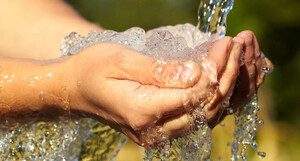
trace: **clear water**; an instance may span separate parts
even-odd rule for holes
[[[54,160],[58,161],[67,160],[79,160],[83,159],[96,160],[114,160],[117,153],[125,143],[127,138],[123,135],[114,131],[110,127],[90,119],[83,119],[79,121],[69,121],[66,117],[62,120],[57,122],[42,122],[27,124],[12,124],[8,121],[4,124],[1,125],[0,136],[0,156],[1,160],[13,161],[28,160]]]
[[[241,160],[246,161],[247,157],[246,151],[247,147],[250,147],[256,151],[259,157],[263,158],[267,155],[266,154],[265,152],[257,152],[258,148],[257,142],[256,142],[254,138],[256,133],[258,129],[258,125],[262,125],[264,124],[263,120],[259,119],[257,114],[260,108],[259,109],[258,103],[258,99],[256,94],[255,93],[252,97],[251,101],[241,109],[235,113],[234,114],[234,120],[235,128],[233,134],[233,140],[231,144],[231,151],[232,155],[231,159],[232,161]]]
[[[84,119],[77,121],[70,121],[66,118],[58,122],[41,122],[24,125],[16,124],[12,125],[8,122],[5,124],[1,125],[0,136],[0,156],[2,160],[79,160],[83,159],[94,160],[113,160],[118,152],[127,140],[125,136],[100,123],[90,119]],[[181,61],[193,60],[201,66],[201,62],[205,59],[208,49],[212,42],[224,36],[226,31],[226,16],[232,8],[233,0],[201,0],[198,12],[198,23],[197,27],[190,24],[163,27],[151,30],[146,33],[143,29],[135,27],[123,32],[118,33],[110,30],[102,31],[92,31],[85,37],[74,32],[65,37],[62,44],[61,51],[61,55],[72,55],[76,54],[81,50],[93,44],[103,42],[108,42],[119,43],[160,60],[173,59]],[[199,120],[196,124],[196,128],[184,137],[172,140],[162,135],[162,141],[161,146],[154,148],[148,147],[145,153],[144,160],[208,160],[210,155],[211,139],[211,131],[206,122],[205,116],[201,110],[200,105],[197,113],[191,113],[191,115]],[[246,148],[251,147],[257,151],[257,144],[254,138],[258,124],[263,124],[263,121],[258,119],[257,114],[259,108],[257,104],[257,96],[255,95],[249,104],[234,114],[235,122],[235,129],[233,133],[233,141],[230,145],[232,149],[232,156],[231,160],[246,160]],[[257,152],[262,159],[267,155],[263,152]],[[232,109],[227,108],[227,113],[232,114]],[[264,72],[269,72],[268,69],[263,68]]]
[[[226,19],[228,14],[231,10],[233,6],[233,0],[200,0],[198,9],[197,14],[198,23],[197,26],[200,30],[200,31],[204,33],[208,33],[210,35],[217,33],[217,38],[225,36],[226,28]]]

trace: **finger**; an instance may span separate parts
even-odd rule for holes
[[[260,50],[258,42],[256,36],[252,33],[253,35],[255,52],[256,66],[257,77],[256,78],[256,88],[258,88],[263,82],[266,74],[269,74],[273,69],[273,65],[269,59],[268,60]]]
[[[255,37],[252,31],[243,31],[236,36],[245,40],[245,48],[244,46],[245,56],[244,64],[240,69],[240,75],[238,79],[238,83],[236,88],[230,100],[231,106],[235,108],[234,110],[240,107],[245,105],[253,94],[258,86],[257,85],[257,66],[261,66],[261,62],[255,55],[256,51],[258,51],[257,47],[255,47],[255,44],[257,44],[257,40],[255,43]]]
[[[266,65],[266,60],[265,60],[263,55],[262,57],[262,52],[260,50],[258,42],[256,37],[253,32],[252,34],[253,34],[254,47],[255,51],[256,68],[256,89],[263,83],[264,79],[264,78],[266,74],[263,70],[263,67],[267,66]]]
[[[223,97],[227,95],[230,90],[234,85],[237,77],[239,73],[240,63],[240,59],[242,52],[243,45],[245,40],[236,38],[235,37],[234,42],[232,49],[230,53],[230,57],[229,57],[227,65],[224,72],[221,77],[220,82],[220,89],[219,87],[220,93]]]
[[[185,89],[174,89],[160,88],[153,86],[141,86],[134,91],[135,95],[139,95],[136,100],[132,101],[133,105],[138,108],[139,112],[147,112],[148,115],[155,114],[157,118],[167,118],[183,113],[190,111],[196,105],[200,103],[204,105],[210,102],[212,98],[209,94],[213,92],[216,89],[210,85],[210,81],[201,78],[197,84],[191,88]]]
[[[172,118],[166,121],[161,128],[161,131],[166,134],[170,136],[171,137],[177,137],[181,135],[186,132],[191,131],[193,119],[192,118],[189,114],[184,114]]]
[[[263,83],[266,73],[263,71],[267,71],[269,69],[266,65],[266,61],[265,58],[260,58],[256,60],[256,73],[257,71],[256,79],[256,83],[255,85],[256,89],[260,87],[259,86]]]
[[[242,47],[244,42],[243,39],[238,39],[238,42],[237,40],[233,40],[234,42],[232,48],[233,49],[229,52],[230,54],[225,70],[222,74],[220,79],[219,88],[219,89],[213,100],[213,105],[204,107],[204,110],[208,119],[209,123],[211,124],[218,112],[218,111],[223,110],[221,106],[218,105],[222,100],[227,98],[228,97],[232,94],[233,88],[235,85],[236,78],[239,76],[240,59],[242,51]],[[217,121],[219,120],[218,118]]]
[[[256,37],[252,31],[245,31],[238,34],[240,35],[246,39],[246,41],[250,41],[252,42],[247,44],[249,44],[253,47],[250,48],[253,48],[253,52],[255,59],[255,63],[256,71],[255,76],[256,74],[255,81],[255,89],[256,89],[261,85],[264,80],[264,78],[266,74],[263,69],[267,64],[266,61],[262,55],[261,51],[260,50],[258,42]],[[252,86],[251,89],[253,88]]]
[[[256,48],[254,42],[255,44],[254,40],[254,36],[253,32],[249,31],[244,31],[240,33],[235,37],[238,37],[244,39],[245,43],[245,63],[250,64],[255,64],[255,54],[257,49]]]
[[[226,66],[229,55],[232,45],[232,38],[230,37],[225,37],[215,42],[213,46],[212,46],[210,51],[207,57],[207,60],[210,65],[216,68],[218,75],[222,73]]]
[[[184,88],[191,87],[199,80],[201,72],[200,71],[200,67],[195,63],[191,61],[181,63],[177,61],[157,61],[152,58],[130,49],[124,49],[123,48],[124,52],[118,53],[117,57],[114,63],[118,70],[112,74],[110,72],[109,78],[133,80],[145,85],[154,85],[158,87],[163,87]]]
[[[169,119],[164,122],[159,124],[155,124],[155,126],[151,126],[146,129],[144,129],[141,131],[138,130],[138,136],[137,138],[134,131],[132,135],[130,131],[129,136],[134,139],[132,140],[136,142],[140,145],[145,146],[154,146],[163,141],[163,137],[161,136],[167,136],[166,139],[170,138],[168,139],[176,138],[185,134],[190,131],[191,131],[193,125],[193,121],[192,117],[188,114],[180,114]],[[127,133],[125,132],[126,136],[128,132]]]
[[[257,73],[256,64],[255,53],[257,49],[256,50],[254,39],[254,34],[250,31],[244,31],[240,33],[239,33],[237,37],[244,38],[245,42],[245,55],[244,66],[241,67],[241,73],[239,78],[240,84],[238,88],[238,91],[243,95],[241,96],[249,97],[255,92],[256,88],[256,77]]]

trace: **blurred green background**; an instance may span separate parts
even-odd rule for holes
[[[300,144],[300,86],[300,0],[235,0],[233,9],[230,13],[227,19],[227,35],[234,36],[242,30],[251,30],[255,33],[260,44],[260,48],[265,54],[274,64],[275,68],[273,73],[267,77],[265,83],[259,91],[260,104],[262,108],[260,115],[265,121],[265,125],[260,127],[257,137],[259,144],[259,150],[268,152],[266,159],[260,159],[255,155],[253,151],[249,151],[249,160],[300,160],[300,153],[299,155]],[[118,31],[122,31],[134,26],[139,26],[146,30],[166,25],[172,25],[186,23],[196,24],[196,14],[199,0],[68,0],[67,2],[74,6],[84,17],[91,21],[99,24],[106,29],[110,29]],[[214,159],[222,156],[227,161],[230,150],[225,143],[230,141],[232,130],[232,118],[229,117],[225,120],[226,126],[225,128],[216,127],[213,133],[213,149],[212,155]],[[142,149],[129,142],[116,160],[141,160]]]

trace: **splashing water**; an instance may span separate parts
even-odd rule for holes
[[[200,0],[200,2],[197,13],[197,18],[198,20],[197,27],[201,32],[200,36],[199,33],[195,31],[195,38],[194,36],[195,41],[200,41],[197,39],[204,39],[205,41],[212,40],[216,40],[221,38],[225,36],[226,30],[226,19],[228,14],[231,10],[232,9],[234,0]],[[206,36],[201,36],[201,35],[205,35]]]
[[[57,122],[42,122],[26,124],[13,124],[8,121],[4,124],[1,124],[0,137],[0,156],[1,160],[10,160],[14,161],[21,160],[79,160],[83,159],[98,160],[114,160],[116,154],[125,143],[126,141],[126,137],[118,133],[106,126],[100,123],[90,119],[83,119],[79,121],[71,121],[66,118]]]
[[[234,118],[235,128],[233,134],[233,141],[231,144],[231,152],[232,154],[231,161],[235,161],[240,159],[244,161],[247,159],[246,151],[248,144],[253,150],[257,151],[257,144],[254,138],[257,131],[257,124],[262,125],[263,125],[263,120],[259,120],[257,113],[259,110],[257,95],[258,94],[254,94],[252,97],[251,101],[241,109],[240,109],[235,113],[234,114]],[[257,153],[259,157],[263,158],[267,155],[266,154],[265,152],[257,152]]]
[[[109,127],[90,119],[83,119],[79,121],[70,121],[66,118],[60,121],[49,123],[42,122],[25,125],[16,124],[12,127],[9,122],[0,126],[0,157],[5,160],[79,160],[83,159],[94,160],[113,160],[120,149],[126,141],[126,137],[124,135],[117,133]],[[81,50],[95,43],[107,42],[118,43],[160,60],[167,60],[174,59],[183,62],[189,60],[197,62],[200,66],[208,51],[208,47],[211,46],[212,42],[224,36],[226,31],[226,16],[232,8],[233,0],[201,0],[198,11],[198,23],[197,27],[190,24],[163,27],[146,32],[142,29],[136,27],[120,33],[108,30],[104,31],[92,31],[85,37],[74,32],[64,38],[61,48],[61,55],[72,55],[76,54]],[[162,144],[157,148],[146,148],[144,161],[153,160],[208,160],[210,155],[211,143],[211,130],[208,126],[204,115],[199,106],[197,114],[191,113],[192,117],[197,119],[195,130],[184,137],[172,140],[162,135]],[[258,119],[257,114],[259,108],[257,104],[257,97],[255,94],[252,100],[244,107],[241,110],[234,113],[235,123],[235,129],[233,135],[233,142],[228,144],[232,149],[232,156],[231,160],[246,160],[246,152],[247,144],[257,151],[257,144],[254,138],[257,128],[257,124],[263,124],[263,121]],[[262,158],[266,156],[266,152],[256,152]],[[233,114],[232,108],[227,108],[228,114]],[[262,72],[269,73],[269,69],[264,68]]]

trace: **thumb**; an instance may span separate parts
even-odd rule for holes
[[[181,88],[185,88],[190,87],[196,84],[200,78],[201,73],[200,68],[195,62],[189,61],[183,63],[173,60],[168,60],[158,61],[150,57],[133,50],[129,50],[131,51],[125,54],[122,54],[122,62],[117,64],[118,68],[122,71],[119,76],[119,79],[124,79],[136,81],[142,84],[149,85],[154,85],[160,87]]]

